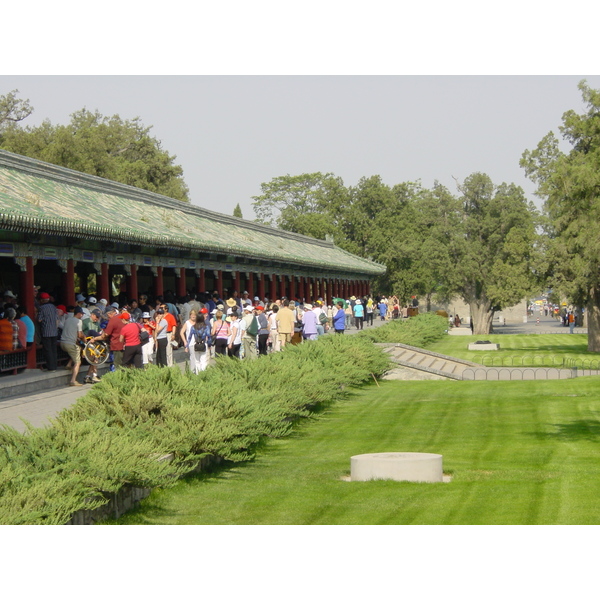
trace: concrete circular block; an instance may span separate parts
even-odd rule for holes
[[[390,452],[386,453],[363,454],[351,457],[351,481],[387,480],[421,482],[443,482],[442,455],[438,454],[405,452]]]

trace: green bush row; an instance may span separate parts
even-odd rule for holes
[[[286,435],[295,422],[314,409],[339,399],[348,387],[361,384],[386,371],[389,362],[384,354],[366,338],[332,335],[251,361],[241,361],[219,356],[215,366],[198,375],[172,368],[151,367],[147,370],[123,369],[107,375],[72,407],[62,412],[48,428],[30,428],[24,435],[8,427],[0,428],[0,524],[61,524],[69,521],[72,514],[81,509],[94,509],[108,502],[110,496],[127,484],[143,487],[169,486],[205,456],[212,455],[232,461],[251,459],[264,439]],[[174,454],[174,461],[157,460],[167,454]]]
[[[442,338],[447,334],[448,324],[448,319],[432,313],[425,313],[420,315],[406,319],[395,319],[380,327],[371,329],[366,329],[357,335],[379,343],[402,343],[418,347],[425,347],[429,344]]]

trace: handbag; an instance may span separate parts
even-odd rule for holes
[[[210,338],[211,342],[211,345],[215,345],[218,334],[220,332],[224,325],[224,323],[222,322],[220,327],[216,334],[211,336]]]

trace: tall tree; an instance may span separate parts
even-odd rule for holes
[[[233,216],[240,218],[243,218],[243,216],[241,208],[239,202],[235,207],[233,211]]]
[[[17,97],[19,90],[15,89],[5,95],[0,95],[0,132],[5,129],[18,123],[32,114],[33,110],[29,103],[28,99],[24,100]]]
[[[538,238],[536,231],[536,210],[532,203],[527,201],[521,188],[513,184],[502,183],[496,187],[486,174],[474,173],[459,185],[461,208],[461,224],[457,229],[449,247],[452,259],[452,268],[447,274],[448,290],[457,292],[469,306],[475,335],[491,333],[494,313],[503,308],[514,305],[539,286],[536,257]]]
[[[174,164],[175,158],[161,147],[161,142],[149,134],[151,127],[145,127],[139,118],[124,120],[117,115],[106,117],[99,113],[83,109],[72,114],[69,124],[53,126],[48,119],[36,127],[23,127],[13,123],[0,132],[0,148],[79,171],[113,180],[180,200],[189,201],[188,189],[184,181],[182,168]],[[20,105],[18,114],[23,114],[24,106]]]
[[[252,197],[254,211],[258,222],[323,240],[327,236],[339,236],[339,214],[348,201],[348,192],[341,179],[330,173],[324,174],[318,172],[293,176],[287,175],[273,178],[270,182],[261,184],[261,195]]]
[[[588,110],[583,114],[577,114],[573,109],[562,114],[561,136],[571,145],[571,150],[565,153],[560,149],[557,137],[551,132],[542,139],[535,150],[524,152],[520,163],[529,178],[537,184],[537,194],[546,201],[544,207],[550,220],[554,274],[556,287],[562,290],[574,304],[587,307],[588,351],[600,352],[600,91],[590,88],[584,80],[578,86]]]

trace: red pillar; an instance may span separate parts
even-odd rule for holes
[[[101,265],[99,288],[100,299],[106,299],[110,305],[110,300],[109,271],[108,264],[103,262]]]
[[[177,292],[178,296],[182,297],[186,295],[187,291],[186,286],[186,269],[182,267],[179,270],[179,276],[175,279],[177,279]]]
[[[34,299],[34,269],[32,257],[26,257],[25,262],[25,270],[20,272],[20,300],[22,299],[28,316],[36,323],[36,319]],[[27,352],[27,368],[31,369],[35,369],[37,365],[36,348],[37,347],[35,341],[29,348]]]
[[[258,286],[258,295],[260,299],[260,301],[263,301],[265,297],[265,278],[264,273],[260,273],[259,275]]]
[[[205,292],[205,270],[206,269],[203,268],[199,269],[199,275],[196,279],[196,292],[200,293],[201,292]]]
[[[306,300],[310,302],[311,296],[310,282],[310,278],[306,277],[304,281],[304,296]]]
[[[254,275],[251,271],[247,273],[247,289],[249,296],[253,303],[254,301],[254,283],[253,278],[254,280]]]
[[[294,275],[290,275],[289,291],[289,295],[291,299],[296,299],[296,292],[295,277]]]
[[[137,265],[132,264],[130,267],[130,273],[132,274],[126,276],[126,285],[127,289],[128,299],[138,299],[138,292]]]
[[[272,302],[278,297],[277,290],[277,276],[273,274],[269,275],[269,297]]]
[[[218,292],[219,296],[219,298],[223,299],[223,282],[222,271],[220,270],[215,270],[214,272],[216,279],[216,288]]]
[[[286,295],[285,290],[285,283],[286,285],[285,279],[285,275],[281,274],[283,275],[278,276],[280,277],[279,286],[279,298],[282,298]]]
[[[63,302],[66,306],[75,304],[75,292],[74,269],[74,263],[73,259],[67,259],[67,269],[65,273],[63,273]]]
[[[158,265],[157,269],[157,273],[154,278],[154,293],[155,297],[159,296],[163,296],[164,292],[163,279],[163,267]]]

